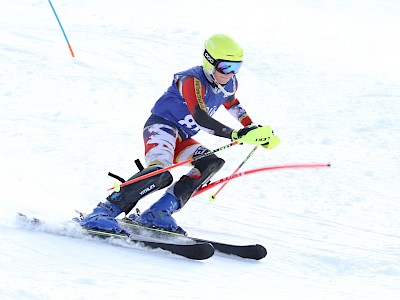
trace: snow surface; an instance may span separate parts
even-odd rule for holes
[[[400,203],[399,198],[400,150],[400,2],[395,0],[354,0],[320,1],[303,0],[197,1],[160,0],[138,1],[52,0],[77,58],[72,58],[48,1],[0,1],[0,131],[1,135],[0,284],[0,299],[193,299],[400,299]],[[109,170],[127,178],[135,172],[134,159],[143,157],[142,127],[154,102],[170,84],[173,73],[200,64],[204,39],[217,32],[231,33],[245,48],[245,63],[239,75],[238,97],[256,122],[272,126],[283,143],[273,151],[258,150],[242,169],[290,163],[333,163],[330,169],[285,170],[261,173],[232,181],[218,196],[215,202],[209,202],[207,193],[191,200],[183,210],[175,215],[178,222],[190,235],[241,244],[258,242],[268,247],[268,257],[257,262],[219,255],[205,261],[192,261],[160,251],[119,247],[92,240],[77,239],[33,231],[20,225],[14,216],[19,211],[46,219],[54,230],[74,216],[74,209],[89,211],[108,195],[106,190],[114,181],[106,175]],[[219,152],[227,164],[216,178],[229,175],[252,149],[249,144]],[[212,149],[227,144],[225,140],[201,133],[196,138]],[[215,117],[233,127],[238,124],[221,108]],[[159,192],[141,201],[137,207],[145,209],[163,193]],[[177,178],[189,169],[183,167],[173,172]]]

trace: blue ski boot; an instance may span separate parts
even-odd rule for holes
[[[78,221],[81,226],[87,229],[99,230],[104,231],[116,233],[123,233],[128,234],[118,223],[115,218],[123,211],[113,203],[107,202],[101,202],[94,208],[93,212],[88,215],[83,219]]]
[[[142,213],[138,216],[134,217],[135,221],[144,226],[163,229],[164,230],[175,232],[180,234],[187,235],[186,231],[185,231],[179,226],[177,224],[175,220],[171,215],[173,212],[177,211],[180,207],[180,203],[178,199],[173,195],[169,193],[165,193],[161,198],[148,209]],[[130,218],[134,218],[131,215]]]

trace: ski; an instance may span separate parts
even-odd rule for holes
[[[168,231],[157,228],[151,228],[143,226],[129,219],[125,218],[123,219],[117,219],[120,225],[128,232],[133,234],[142,235],[148,236],[168,241],[173,240],[177,238],[190,240],[199,243],[208,243],[212,245],[216,251],[226,254],[231,255],[237,256],[243,258],[258,260],[263,259],[267,255],[267,251],[265,247],[259,244],[243,245],[236,245],[219,242],[187,236],[173,232]]]
[[[267,254],[267,249],[263,246],[259,244],[243,245],[236,245],[218,242],[202,239],[196,238],[192,238],[194,241],[199,242],[209,243],[213,246],[215,250],[221,253],[227,254],[249,259],[258,260],[263,259]]]
[[[104,239],[114,239],[123,240],[129,243],[137,244],[152,249],[161,249],[180,256],[195,260],[204,260],[210,258],[214,253],[214,249],[211,243],[199,241],[194,241],[191,243],[177,243],[171,242],[171,243],[143,237],[143,236],[128,235],[96,230],[88,230],[79,226],[78,228],[82,229],[82,232],[86,233],[90,236],[97,237]],[[36,228],[46,223],[43,220],[25,215],[26,214],[18,213],[19,220]]]
[[[90,230],[84,229],[92,236],[108,239],[106,238],[115,238],[135,243],[153,249],[160,249],[168,251],[174,254],[182,256],[190,259],[199,260],[204,260],[210,258],[214,253],[214,248],[210,243],[198,241],[192,244],[180,244],[170,243],[155,241],[146,240],[134,237],[132,235],[128,236],[124,234],[120,234],[112,233],[104,231],[96,230]]]

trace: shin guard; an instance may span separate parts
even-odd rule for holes
[[[140,199],[155,191],[159,190],[168,186],[172,183],[173,179],[171,173],[168,171],[161,173],[147,178],[122,187],[119,192],[114,192],[106,198],[108,201],[114,204],[124,212],[127,214],[131,211]],[[146,174],[150,173],[159,169],[160,168],[152,166],[144,169],[139,172],[130,178],[128,179],[130,180]]]
[[[187,202],[195,191],[205,183],[210,180],[211,177],[221,169],[225,162],[223,159],[219,158],[215,155],[210,155],[193,163],[194,169],[198,170],[200,175],[198,176],[185,175],[180,178],[173,188],[173,192],[176,197],[180,202],[180,208],[182,208]]]

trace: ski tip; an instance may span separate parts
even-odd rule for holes
[[[209,258],[213,256],[215,251],[215,250],[212,244],[208,243],[205,243],[201,244],[194,244],[197,250],[192,256],[189,252],[186,256],[187,257],[191,259],[198,260],[204,260]]]
[[[256,246],[254,250],[253,257],[254,259],[259,260],[265,258],[267,255],[267,249],[263,246],[259,244],[256,244]]]
[[[17,212],[17,217],[24,222],[33,225],[40,225],[44,223],[39,219],[34,217],[31,217],[23,213],[19,212]]]

